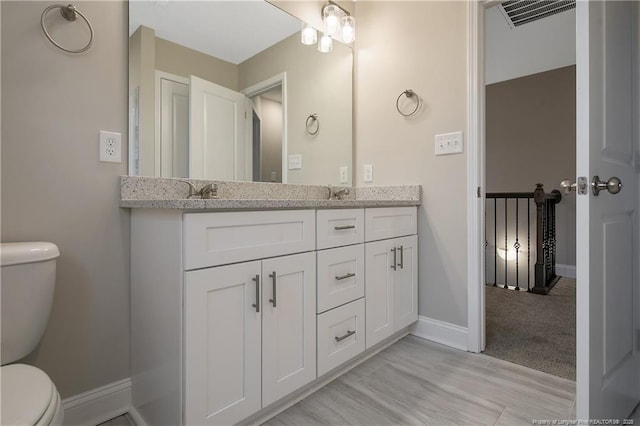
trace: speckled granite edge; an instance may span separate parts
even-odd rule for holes
[[[121,194],[120,207],[127,208],[205,209],[269,209],[358,207],[377,206],[400,206],[420,204],[420,185],[350,188],[350,193],[342,200],[328,200],[328,188],[324,186],[249,182],[213,181],[189,179],[197,188],[209,183],[216,183],[218,187],[218,199],[205,200],[199,199],[187,199],[189,187],[182,179],[121,176]]]

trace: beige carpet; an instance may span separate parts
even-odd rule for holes
[[[486,286],[486,354],[501,359],[575,381],[575,328],[576,304],[575,279],[561,278],[548,295],[541,295],[519,291],[506,290],[500,287]]]

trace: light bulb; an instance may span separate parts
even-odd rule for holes
[[[317,41],[317,30],[308,24],[303,24],[303,28],[301,32],[301,40],[302,44],[307,45],[312,45],[316,43]]]
[[[323,19],[324,31],[325,35],[334,36],[338,33],[340,25],[339,12],[339,8],[335,5],[329,4],[323,8]]]
[[[324,34],[321,38],[318,44],[318,51],[324,53],[329,53],[332,51],[333,47],[333,42],[331,36]]]
[[[355,41],[355,17],[347,15],[341,19],[342,29],[342,39],[344,43],[351,43]]]

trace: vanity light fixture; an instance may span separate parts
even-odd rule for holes
[[[350,15],[346,15],[341,18],[342,35],[342,41],[348,44],[355,41],[355,18]]]
[[[303,23],[303,27],[301,33],[301,40],[302,44],[307,45],[312,45],[316,43],[317,41],[317,30],[310,25],[308,24]]]
[[[317,32],[314,28],[307,24],[303,24],[303,28],[301,34],[301,42],[306,45],[312,45],[318,41],[318,50],[323,53],[328,53],[332,51],[333,47],[333,39],[336,38],[348,44],[355,42],[355,18],[345,9],[333,1],[329,0],[325,6],[323,6],[321,14],[324,34],[317,40]]]
[[[322,53],[330,53],[333,49],[333,41],[332,37],[326,34],[324,34],[321,38],[319,43],[318,44],[318,51]]]

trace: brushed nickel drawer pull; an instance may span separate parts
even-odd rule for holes
[[[256,303],[252,304],[252,307],[256,308],[256,312],[259,313],[260,311],[260,275],[256,275],[252,280],[256,283],[256,289],[255,293],[256,299]]]
[[[276,293],[277,289],[277,282],[276,273],[274,270],[273,273],[268,275],[271,279],[272,277],[272,286],[273,298],[268,301],[272,303],[274,309],[277,305],[277,297]]]
[[[400,269],[403,269],[403,250],[404,252],[402,244],[399,248],[400,252],[400,261],[399,265]]]
[[[348,330],[347,333],[342,336],[338,337],[336,335],[335,339],[338,343],[339,342],[357,333],[356,332],[355,330]]]
[[[354,225],[347,225],[343,226],[334,226],[335,231],[336,230],[341,230],[354,229],[357,227]]]
[[[355,273],[347,273],[346,275],[340,276],[336,276],[335,279],[339,281],[345,279],[353,277],[357,276],[356,275]]]
[[[391,266],[391,267],[395,272],[397,269],[397,248],[395,247],[391,249],[391,252],[393,252],[393,262]]]

